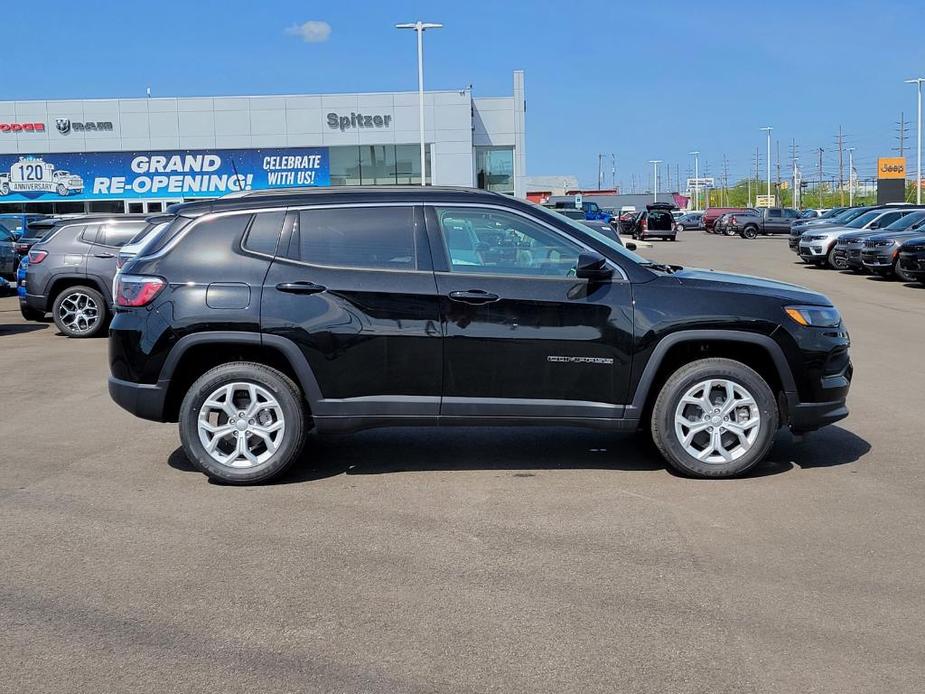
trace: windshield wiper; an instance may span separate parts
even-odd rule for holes
[[[662,264],[648,262],[641,264],[641,266],[670,274],[682,270],[683,266]]]

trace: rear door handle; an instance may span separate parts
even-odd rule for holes
[[[99,254],[94,254],[94,257],[102,259],[110,259],[115,257],[115,255],[111,253],[97,253]]]
[[[453,291],[448,294],[449,298],[453,301],[475,305],[487,304],[499,301],[500,297],[497,295],[483,290],[475,289],[466,291]]]
[[[307,281],[299,281],[295,282],[286,282],[277,284],[276,289],[282,292],[296,294],[307,294],[305,295],[320,293],[326,291],[326,287]]]

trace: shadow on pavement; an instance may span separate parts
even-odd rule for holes
[[[509,471],[518,476],[530,476],[530,470],[573,470],[590,469],[622,471],[662,471],[676,475],[664,462],[647,434],[621,434],[569,428],[444,428],[379,429],[344,435],[309,435],[302,457],[277,484],[306,482],[344,474],[380,474],[402,472],[481,470]],[[794,468],[828,467],[855,462],[872,448],[865,440],[840,427],[829,427],[798,442],[786,431],[780,432],[767,460],[745,476],[755,478],[785,473]],[[196,471],[180,447],[169,456],[168,463],[172,468],[186,472]]]
[[[0,324],[0,336],[19,334],[32,332],[34,331],[43,330],[48,328],[48,324],[30,323],[18,323],[14,324],[4,325]]]
[[[855,463],[873,448],[866,440],[851,432],[838,426],[829,426],[798,439],[784,431],[779,434],[764,466],[781,466],[787,469],[794,466],[804,469],[837,466]]]

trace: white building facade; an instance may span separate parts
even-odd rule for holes
[[[0,212],[17,211],[52,213],[97,212],[157,212],[170,202],[218,197],[237,190],[300,186],[377,185],[421,184],[418,92],[313,95],[20,101],[0,101]],[[521,197],[526,195],[525,108],[523,72],[515,71],[511,96],[474,98],[469,89],[425,92],[426,184],[479,187]]]

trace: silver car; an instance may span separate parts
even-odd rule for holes
[[[116,253],[146,225],[144,216],[122,215],[87,215],[61,221],[29,250],[29,262],[24,282],[25,294],[20,296],[21,310],[24,316],[43,316],[50,311],[56,325],[61,333],[69,337],[90,337],[104,330],[111,315],[112,279],[116,270]]]
[[[801,235],[799,243],[799,255],[805,262],[829,267],[835,269],[843,269],[835,253],[837,239],[845,234],[852,233],[859,230],[874,230],[887,226],[911,212],[916,211],[915,208],[879,208],[863,213],[843,226],[810,228]]]

